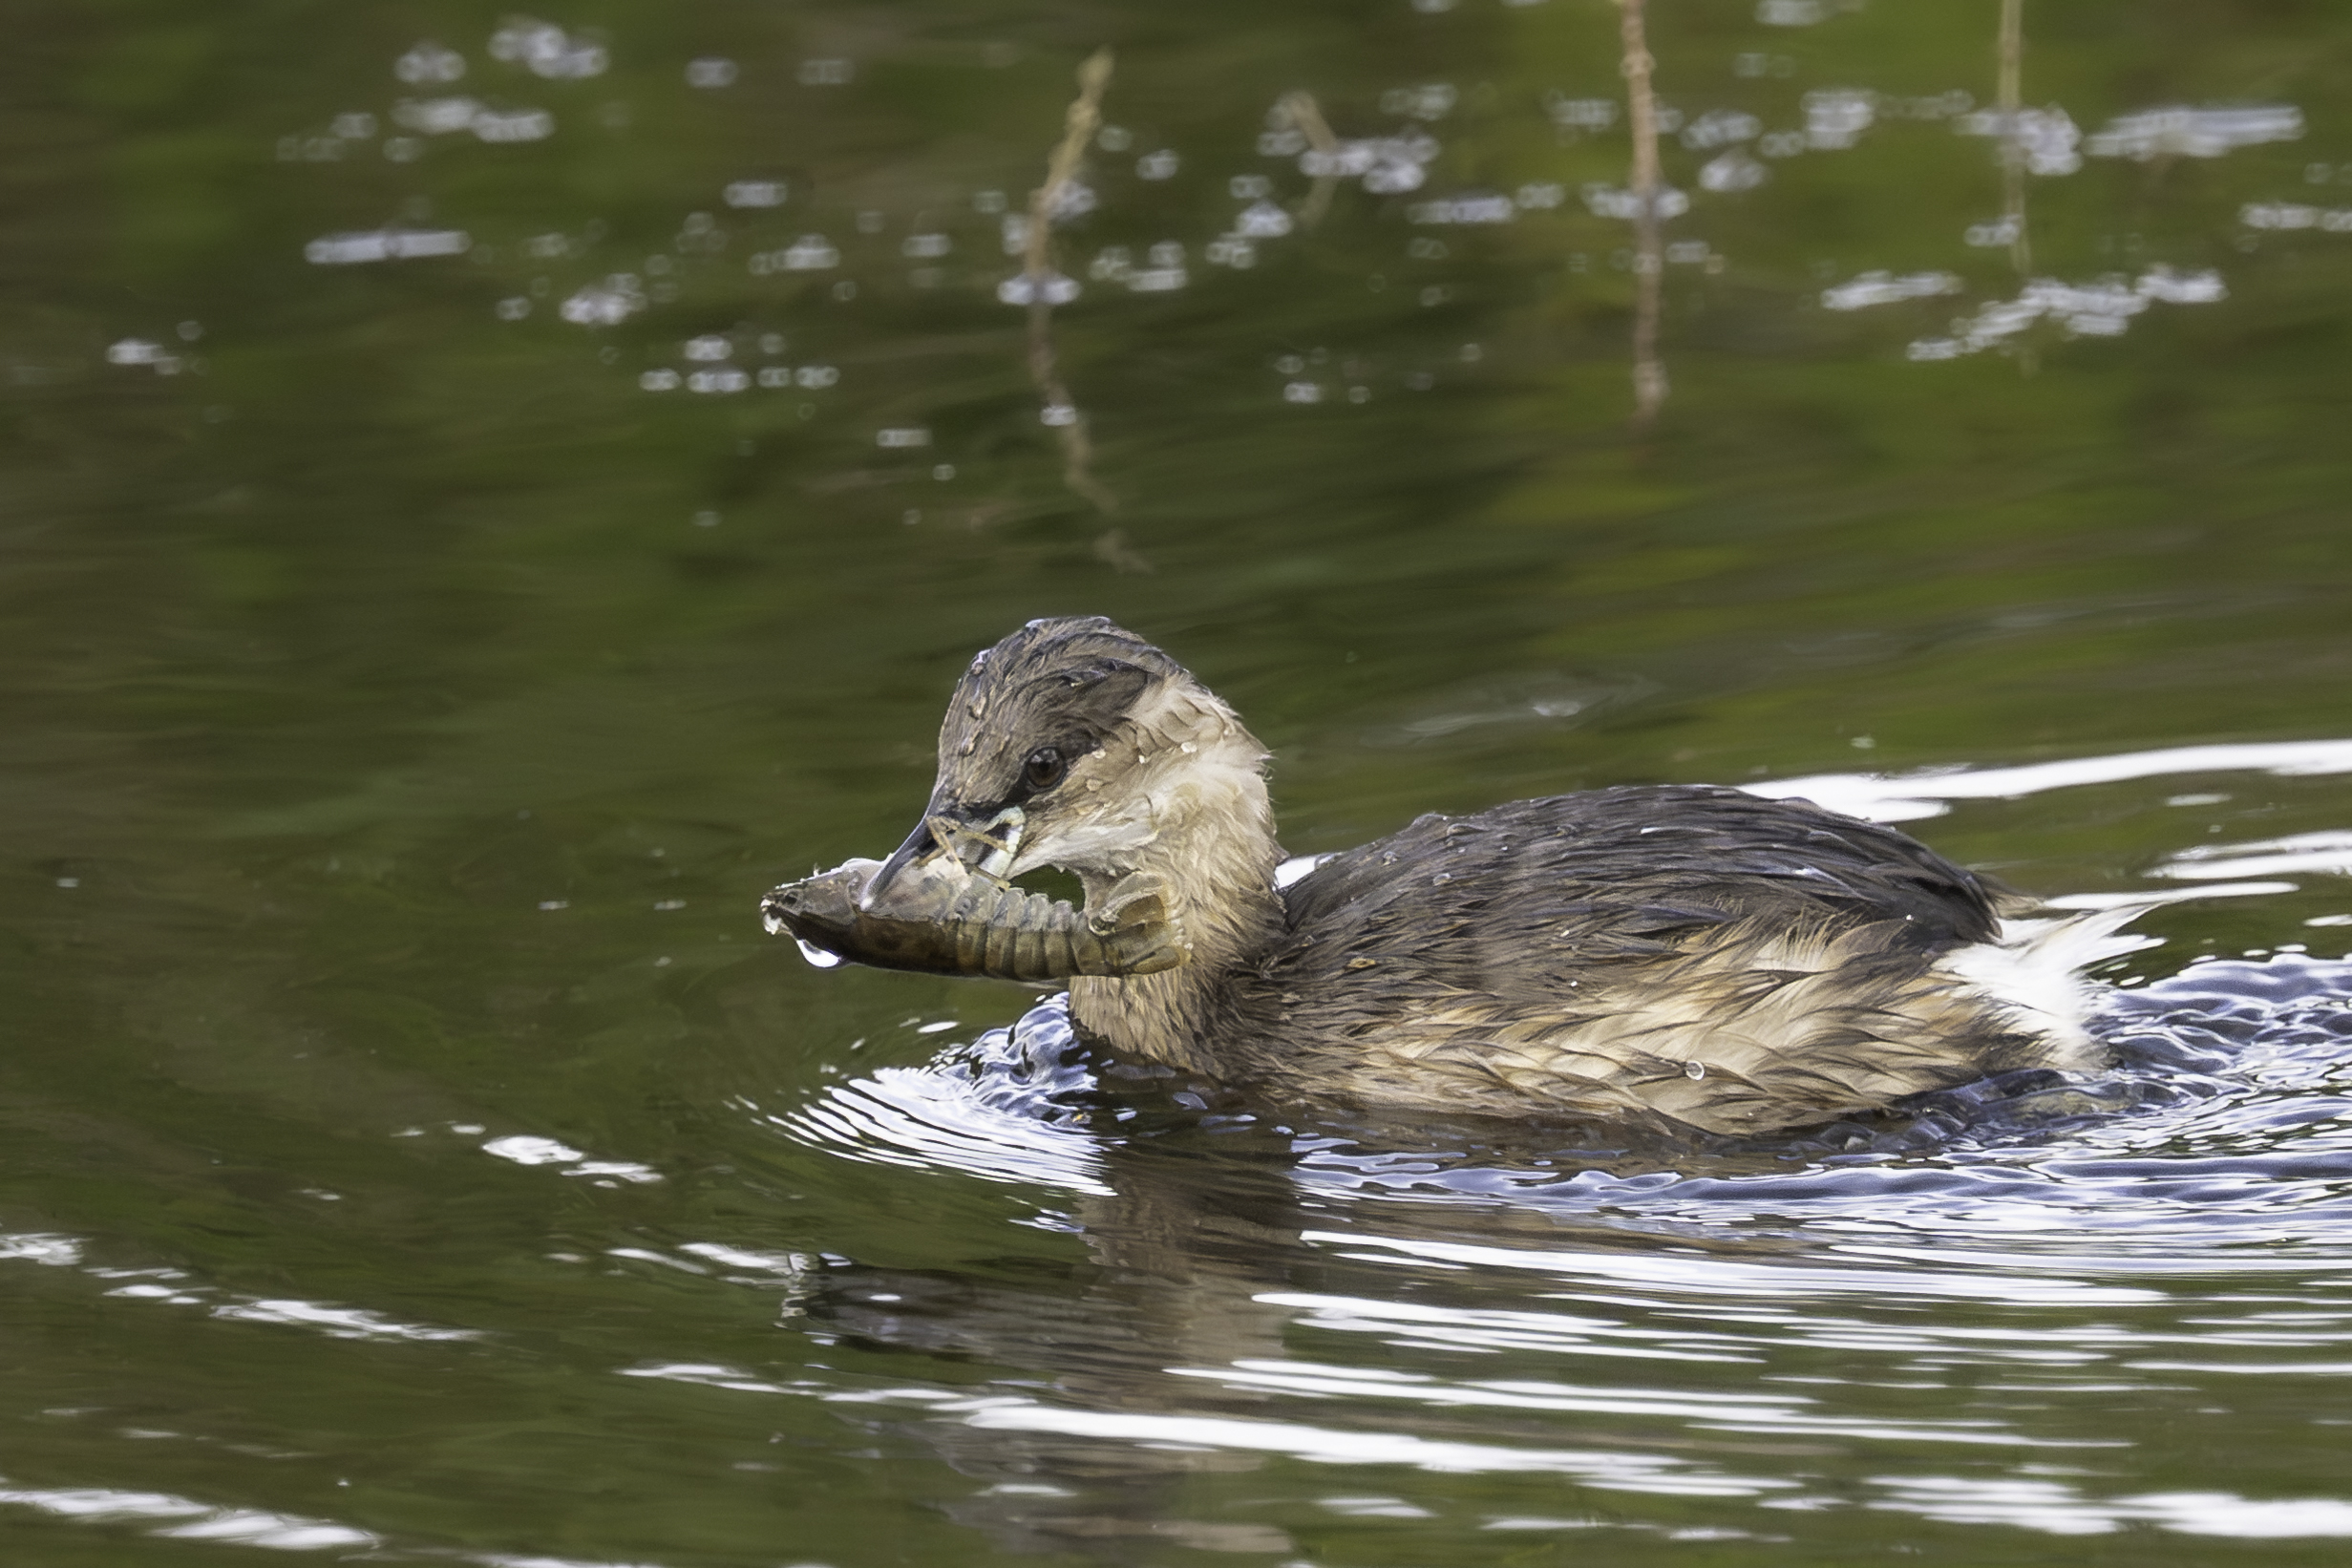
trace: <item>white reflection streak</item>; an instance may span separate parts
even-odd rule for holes
[[[1354,1235],[1340,1232],[1304,1231],[1302,1240],[1350,1247],[1381,1247],[1390,1252],[1346,1252],[1342,1257],[1393,1264],[1401,1255],[1419,1261],[1515,1268],[1575,1276],[1595,1276],[1615,1286],[1662,1287],[1693,1294],[1734,1296],[1748,1300],[1798,1299],[1833,1293],[1856,1293],[1875,1298],[1924,1297],[1940,1300],[1995,1301],[2029,1305],[2125,1304],[2162,1301],[2162,1293],[2131,1286],[2097,1285],[2070,1280],[2029,1280],[1998,1275],[1781,1266],[1706,1260],[1612,1254],[1591,1257],[1462,1243]]]
[[[121,1270],[84,1264],[84,1243],[76,1238],[48,1234],[0,1234],[0,1261],[27,1261],[50,1266],[71,1266],[100,1280],[135,1280],[104,1293],[113,1298],[154,1301],[174,1305],[208,1305],[208,1315],[219,1319],[265,1323],[316,1329],[337,1338],[392,1340],[417,1342],[464,1341],[481,1338],[479,1332],[403,1323],[375,1312],[291,1299],[244,1300],[210,1305],[201,1299],[214,1293],[212,1286],[146,1282],[155,1279],[178,1282],[187,1278],[181,1271],[169,1269]]]
[[[2285,1374],[2289,1375],[2339,1377],[2352,1376],[2352,1362],[2316,1363],[2242,1363],[2158,1360],[2136,1360],[2122,1364],[2133,1370],[2185,1371],[2239,1375]],[[2233,1343],[2266,1343],[2238,1337]],[[2269,1343],[2296,1344],[2299,1341],[2278,1341]]]
[[[2297,872],[2352,875],[2352,832],[2325,831],[2234,845],[2197,845],[2178,851],[2150,875],[2182,880],[2223,880]]]
[[[2352,1536],[2352,1502],[2330,1498],[2250,1499],[2227,1493],[2154,1493],[2102,1500],[2087,1497],[2068,1483],[2037,1477],[1878,1476],[1872,1480],[1895,1495],[1867,1505],[1875,1510],[1915,1514],[1943,1522],[2011,1525],[2055,1535],[2110,1534],[2130,1523],[2148,1523],[2177,1534],[2256,1539]]]
[[[1651,1359],[1701,1363],[1761,1363],[1745,1343],[1730,1337],[1689,1331],[1630,1328],[1608,1321],[1557,1313],[1484,1309],[1451,1309],[1408,1303],[1310,1294],[1264,1293],[1252,1298],[1262,1304],[1303,1309],[1311,1315],[1305,1324],[1324,1329],[1410,1336],[1409,1342],[1456,1350],[1530,1349],[1631,1359]],[[1594,1338],[1669,1341],[1675,1347],[1592,1343]],[[1719,1346],[1715,1350],[1688,1348],[1693,1345]]]
[[[1571,1474],[1596,1488],[1699,1496],[1748,1496],[1797,1485],[1792,1481],[1698,1471],[1680,1460],[1605,1451],[1512,1448],[1498,1445],[1430,1439],[1402,1433],[1345,1431],[1299,1423],[1224,1417],[1060,1409],[1015,1398],[964,1401],[936,1409],[964,1415],[966,1424],[980,1430],[1045,1431],[1072,1436],[1280,1453],[1309,1462],[1350,1465],[1390,1464],[1444,1473],[1546,1473]]]
[[[808,1395],[829,1404],[914,1404],[979,1430],[1042,1431],[1072,1436],[1284,1454],[1309,1462],[1350,1465],[1393,1464],[1443,1473],[1567,1473],[1598,1488],[1693,1496],[1751,1496],[1798,1485],[1792,1481],[1697,1470],[1690,1460],[1593,1450],[1526,1449],[1491,1444],[1428,1439],[1402,1433],[1344,1431],[1300,1423],[1215,1416],[1082,1409],[1048,1406],[1021,1396],[971,1396],[957,1391],[919,1387],[832,1392],[814,1383],[789,1385],[762,1379],[719,1364],[676,1363],[624,1368],[620,1374],[756,1393]]]
[[[215,1318],[314,1328],[335,1338],[437,1342],[476,1340],[481,1336],[476,1330],[440,1328],[402,1323],[364,1309],[332,1306],[297,1300],[279,1299],[255,1301],[215,1307],[211,1314]]]
[[[1168,1367],[1170,1375],[1214,1380],[1238,1388],[1279,1389],[1316,1395],[1406,1399],[1418,1403],[1709,1419],[1734,1414],[1758,1418],[1794,1417],[1793,1406],[1814,1403],[1809,1396],[1732,1393],[1694,1398],[1686,1392],[1636,1388],[1597,1388],[1528,1380],[1451,1382],[1427,1375],[1292,1362],[1241,1360],[1223,1367]]]
[[[0,1485],[0,1504],[27,1507],[61,1518],[97,1525],[150,1519],[184,1520],[149,1532],[155,1536],[220,1541],[286,1550],[322,1550],[382,1546],[378,1536],[349,1526],[250,1509],[217,1507],[174,1494],[96,1488],[18,1488]]]
[[[1904,1424],[1818,1413],[1794,1408],[1815,1403],[1807,1396],[1727,1393],[1699,1396],[1656,1389],[1599,1389],[1527,1380],[1450,1383],[1427,1377],[1295,1364],[1243,1361],[1225,1368],[1168,1367],[1172,1375],[1212,1379],[1232,1388],[1322,1396],[1392,1399],[1443,1408],[1511,1409],[1680,1419],[1698,1429],[1739,1432],[1848,1436],[1873,1440],[2044,1448],[2130,1447],[2128,1440],[2034,1439],[1979,1419]]]
[[[1859,773],[1827,773],[1741,786],[1748,793],[1769,798],[1807,798],[1831,809],[1873,820],[1892,822],[1943,816],[1952,800],[2018,798],[2053,789],[2208,772],[2258,771],[2280,776],[2315,776],[2352,773],[2352,739],[2292,742],[2218,744],[2080,758],[2006,768],[1925,772],[1898,776]]]
[[[563,1175],[616,1178],[638,1184],[660,1182],[664,1177],[649,1167],[632,1162],[589,1159],[586,1155],[552,1139],[519,1134],[495,1139],[481,1145],[483,1152],[522,1166],[554,1165],[564,1167]]]
[[[52,1234],[0,1234],[0,1260],[27,1261],[49,1266],[73,1266],[82,1261],[82,1243],[75,1238]]]
[[[1088,1134],[988,1105],[964,1080],[921,1069],[891,1068],[856,1082],[829,1089],[824,1096],[787,1117],[771,1118],[781,1128],[851,1158],[920,1169],[949,1169],[1005,1183],[1045,1182],[1101,1197],[1112,1192],[1103,1178],[1098,1151]]]

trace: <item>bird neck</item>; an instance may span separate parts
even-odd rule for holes
[[[1187,755],[1190,765],[1157,795],[1152,840],[1131,851],[1119,875],[1081,871],[1090,908],[1101,907],[1123,888],[1144,885],[1158,891],[1192,950],[1188,963],[1160,974],[1116,979],[1079,976],[1070,983],[1070,1005],[1076,1025],[1123,1051],[1184,1070],[1214,1071],[1214,1050],[1233,976],[1272,946],[1283,928],[1283,904],[1273,877],[1282,858],[1262,771],[1263,748],[1236,722]]]

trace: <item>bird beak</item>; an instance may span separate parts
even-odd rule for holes
[[[985,818],[936,797],[920,824],[874,875],[858,901],[861,910],[875,909],[900,879],[932,865],[943,857],[951,857],[970,874],[1003,881],[1018,851],[1027,816],[1018,806],[1009,806]]]

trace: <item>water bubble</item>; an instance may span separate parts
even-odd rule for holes
[[[1116,153],[1126,151],[1133,143],[1133,134],[1128,129],[1113,125],[1103,125],[1096,135],[1097,145],[1107,152]]]
[[[394,62],[394,74],[399,80],[414,85],[453,82],[465,75],[466,62],[462,55],[434,41],[426,40],[416,44]]]
[[[997,286],[997,297],[1002,303],[1014,306],[1027,306],[1037,303],[1059,306],[1074,301],[1082,290],[1076,282],[1058,272],[1049,272],[1034,281],[1026,272],[1007,278]]]
[[[397,100],[392,111],[392,121],[404,128],[427,136],[449,135],[472,128],[476,116],[484,111],[477,99],[466,96],[443,96],[432,98]]]
[[[657,369],[644,371],[639,378],[639,384],[644,391],[656,392],[674,390],[680,386],[682,378],[677,371],[666,369]]]
[[[802,61],[797,69],[796,77],[801,84],[815,86],[833,86],[845,85],[853,79],[854,72],[853,62],[845,58],[832,57],[828,58],[813,58]]]
[[[1282,208],[1269,201],[1258,201],[1239,214],[1234,222],[1233,233],[1250,239],[1276,238],[1289,234],[1294,226],[1292,217]]]
[[[783,204],[788,198],[789,188],[787,181],[745,180],[730,182],[722,192],[723,201],[731,208],[769,208]]]
[[[1995,110],[1979,111],[1957,118],[1953,123],[1956,133],[2014,141],[2024,155],[2028,171],[2038,176],[2063,176],[2078,171],[2082,165],[2079,130],[2063,109],[2053,105],[2045,109],[2021,109],[2012,114]]]
[[[1581,196],[1588,210],[1596,216],[1631,221],[1639,220],[1642,212],[1643,197],[1633,190],[1622,190],[1599,182],[1591,182],[1582,187]],[[1650,194],[1648,202],[1652,215],[1659,219],[1670,219],[1687,213],[1690,202],[1686,194],[1670,186],[1660,185]]]
[[[727,57],[712,56],[690,59],[685,69],[685,79],[689,86],[700,89],[718,89],[732,85],[739,75],[737,63]]]
[[[1704,189],[1717,193],[1729,193],[1752,189],[1766,181],[1771,173],[1765,165],[1742,150],[1735,148],[1708,161],[1698,172],[1699,182]]]
[[[1896,276],[1881,269],[1863,273],[1849,282],[1823,291],[1820,302],[1825,308],[1847,311],[1911,299],[1960,293],[1963,281],[1956,274],[1935,271]]]
[[[1136,163],[1136,176],[1146,180],[1164,180],[1174,177],[1180,166],[1180,156],[1171,149],[1162,149],[1143,156]]]
[[[556,127],[552,114],[540,110],[502,112],[484,109],[476,114],[470,127],[480,140],[492,143],[506,143],[540,140],[551,137]]]
[[[184,363],[180,356],[163,351],[160,345],[144,339],[127,338],[109,346],[106,355],[108,363],[120,366],[146,366],[159,375],[172,375],[180,372]]]
[[[564,321],[592,328],[616,325],[646,307],[646,297],[633,274],[613,274],[601,284],[591,284],[578,290],[560,307],[559,313]]]
[[[839,372],[837,368],[827,365],[812,365],[802,367],[795,372],[795,383],[803,389],[817,390],[833,387],[839,381]],[[802,405],[809,413],[814,413],[814,406]]]
[[[1753,138],[1762,131],[1761,123],[1755,116],[1742,112],[1726,110],[1712,110],[1699,116],[1682,130],[1680,138],[1685,146],[1695,151],[1708,150]]]
[[[471,238],[465,231],[450,230],[416,231],[385,230],[355,233],[331,234],[307,244],[305,258],[315,265],[353,265],[385,261],[464,254],[471,246]]]
[[[1249,175],[1233,177],[1228,182],[1229,193],[1235,200],[1247,201],[1262,198],[1270,194],[1272,188],[1270,180],[1261,176]]]
[[[901,244],[901,254],[909,258],[933,259],[947,255],[953,247],[950,235],[939,232],[926,232],[909,235]]]
[[[1615,123],[1619,111],[1617,100],[1606,98],[1569,98],[1555,93],[1547,95],[1546,110],[1555,124],[1563,130],[1581,131],[1602,131]]]
[[[1801,101],[1807,117],[1806,139],[1808,146],[1816,150],[1843,150],[1856,145],[1860,133],[1875,122],[1878,95],[1864,89],[1825,89],[1807,93]]]
[[[1283,401],[1294,404],[1311,404],[1319,402],[1322,397],[1322,390],[1319,384],[1305,381],[1292,381],[1285,385],[1282,392]]]
[[[1238,269],[1246,269],[1254,265],[1257,256],[1256,246],[1253,241],[1229,232],[1209,243],[1204,248],[1204,257],[1210,264],[1225,265]]]
[[[499,319],[510,322],[523,320],[530,312],[533,304],[527,297],[514,296],[499,301],[495,307],[496,313]]]
[[[1051,427],[1062,427],[1074,425],[1079,415],[1074,406],[1067,403],[1049,403],[1042,408],[1040,413],[1041,422]]]
[[[522,65],[534,74],[550,79],[581,79],[602,74],[610,65],[606,49],[583,36],[575,37],[554,24],[519,16],[510,18],[490,39],[488,51],[494,59]]]
[[[1490,224],[1509,222],[1515,219],[1518,207],[1511,197],[1490,192],[1473,192],[1449,198],[1415,203],[1408,211],[1409,222],[1423,224]]]
[[[2166,265],[2159,265],[2151,268],[2136,281],[2134,288],[2142,297],[2172,304],[2193,304],[2215,303],[2227,297],[2226,287],[2218,271],[2209,269],[2201,272],[2180,273]]]
[[[918,427],[882,428],[877,432],[876,446],[886,449],[901,449],[925,447],[931,444],[932,434],[927,428]]]
[[[2151,161],[2160,157],[2217,158],[2238,147],[2300,138],[2305,129],[2302,112],[2293,105],[2246,105],[2199,109],[2172,106],[2120,117],[2088,138],[2085,149],[2092,156]],[[2306,170],[2306,180],[2314,183],[2325,182],[2327,164],[2315,164]]]
[[[779,257],[783,269],[790,271],[803,271],[828,269],[837,265],[840,259],[840,252],[821,234],[805,234],[781,252]]]
[[[732,343],[724,336],[714,334],[695,337],[682,344],[682,354],[687,360],[708,362],[723,361],[731,357],[733,350]]]
[[[1443,117],[1455,106],[1458,96],[1455,89],[1449,83],[1433,83],[1424,85],[1388,90],[1382,94],[1379,103],[1383,112],[1424,120],[1432,120]]]

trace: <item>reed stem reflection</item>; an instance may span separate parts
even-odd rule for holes
[[[1302,89],[1287,93],[1278,103],[1278,113],[1304,138],[1315,153],[1321,156],[1325,168],[1335,167],[1341,145],[1314,96]],[[1298,213],[1302,227],[1314,228],[1327,212],[1337,188],[1338,175],[1327,172],[1316,175],[1309,195]]]
[[[1656,107],[1652,86],[1653,57],[1645,45],[1644,0],[1619,0],[1632,155],[1629,183],[1634,200],[1635,243],[1633,261],[1636,292],[1633,347],[1634,425],[1642,429],[1653,422],[1667,394],[1667,379],[1658,350],[1663,262],[1663,248],[1659,204],[1661,187]]]
[[[2002,0],[1998,49],[1997,107],[2002,130],[2002,152],[2003,171],[2003,227],[2008,236],[2011,260],[2019,276],[2027,276],[2031,267],[2031,249],[2026,228],[2025,193],[2026,159],[2023,143],[2022,90],[2023,0]]]
[[[1056,430],[1064,456],[1064,480],[1069,488],[1106,513],[1117,511],[1117,498],[1091,474],[1091,450],[1087,422],[1059,375],[1051,327],[1054,278],[1048,263],[1051,222],[1074,180],[1079,161],[1100,124],[1100,104],[1112,72],[1113,53],[1106,46],[1082,64],[1077,74],[1080,91],[1067,112],[1063,138],[1049,154],[1046,180],[1029,195],[1023,274],[1028,309],[1027,366],[1043,401],[1041,418]]]

